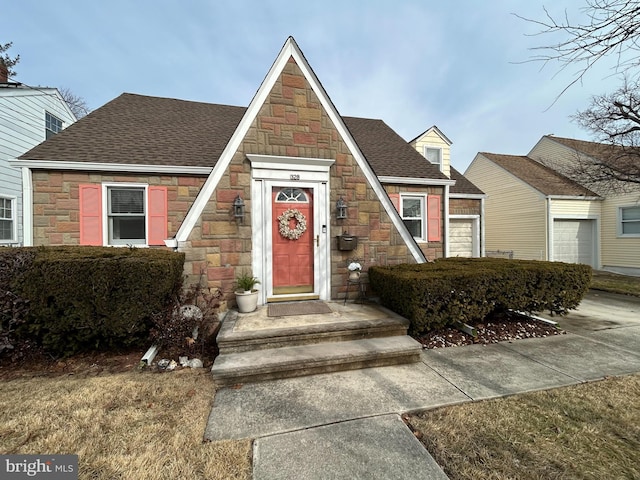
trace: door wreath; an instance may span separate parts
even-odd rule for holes
[[[282,237],[292,240],[298,240],[307,229],[306,218],[298,209],[287,209],[278,217],[279,225],[279,232]],[[295,228],[291,229],[289,225],[291,219],[295,219],[297,223]]]

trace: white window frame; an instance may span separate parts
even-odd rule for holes
[[[624,229],[623,227],[625,223],[631,223],[640,222],[640,218],[632,220],[628,220],[624,221],[623,218],[623,210],[631,208],[639,208],[640,205],[626,205],[618,207],[618,219],[617,223],[618,229],[618,237],[629,238],[640,238],[640,233],[624,233]]]
[[[149,238],[149,205],[148,184],[134,183],[102,183],[102,200],[103,234],[103,245],[116,247],[127,246],[144,247],[148,246]],[[142,241],[129,239],[113,241],[111,239],[111,229],[109,201],[109,190],[113,188],[122,188],[143,189],[145,237]]]
[[[48,139],[63,130],[64,124],[63,120],[49,112],[45,110],[45,138]],[[54,122],[51,121],[50,118],[55,120],[57,124],[59,122],[59,129],[49,128]],[[58,127],[56,124],[56,128]]]
[[[421,224],[421,235],[418,237],[414,236],[414,239],[419,242],[427,242],[426,235],[426,229],[427,217],[426,215],[427,199],[426,195],[422,194],[400,194],[399,206],[400,210],[400,216],[404,223],[404,220],[420,220]],[[420,217],[405,217],[403,204],[405,199],[418,199],[420,202],[420,206],[421,210]]]
[[[423,150],[423,155],[431,164],[436,165],[437,165],[440,171],[442,171],[443,167],[443,149],[441,146],[431,145],[424,145]],[[437,150],[439,153],[439,163],[435,163],[428,160],[427,150],[429,150],[429,149],[433,150]]]
[[[12,222],[11,227],[12,231],[12,235],[11,239],[0,239],[0,244],[13,244],[17,243],[17,197],[8,195],[0,195],[0,198],[4,200],[8,200],[10,203],[11,218],[2,218],[2,220],[8,220]]]

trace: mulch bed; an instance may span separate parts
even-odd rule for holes
[[[474,325],[478,334],[476,338],[455,328],[448,327],[433,331],[416,338],[426,349],[452,347],[479,344],[485,345],[505,341],[512,341],[522,339],[548,337],[546,336],[565,334],[566,332],[552,325],[524,316],[508,312],[494,315],[483,322]]]

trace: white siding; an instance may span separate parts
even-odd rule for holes
[[[498,250],[514,250],[514,258],[523,259],[547,260],[547,221],[545,197],[517,178],[483,156],[479,153],[464,174],[467,178],[488,195],[485,201],[485,248],[487,252]]]
[[[7,87],[0,87],[0,195],[15,197],[17,205],[17,242],[21,244],[23,240],[22,221],[22,178],[20,170],[9,166],[8,160],[18,157],[45,140],[45,110],[63,121],[63,128],[75,122],[75,118],[60,96],[56,89],[45,88],[39,89]]]
[[[602,206],[603,211],[601,232],[602,238],[602,262],[603,268],[620,269],[640,269],[640,238],[634,237],[620,237],[618,234],[618,211],[621,206],[635,206],[640,204],[640,193],[635,193],[606,198]]]

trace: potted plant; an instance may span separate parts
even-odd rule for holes
[[[239,313],[248,313],[253,311],[257,308],[258,294],[258,290],[253,287],[261,282],[255,277],[249,273],[244,272],[236,278],[236,287],[235,292]]]

